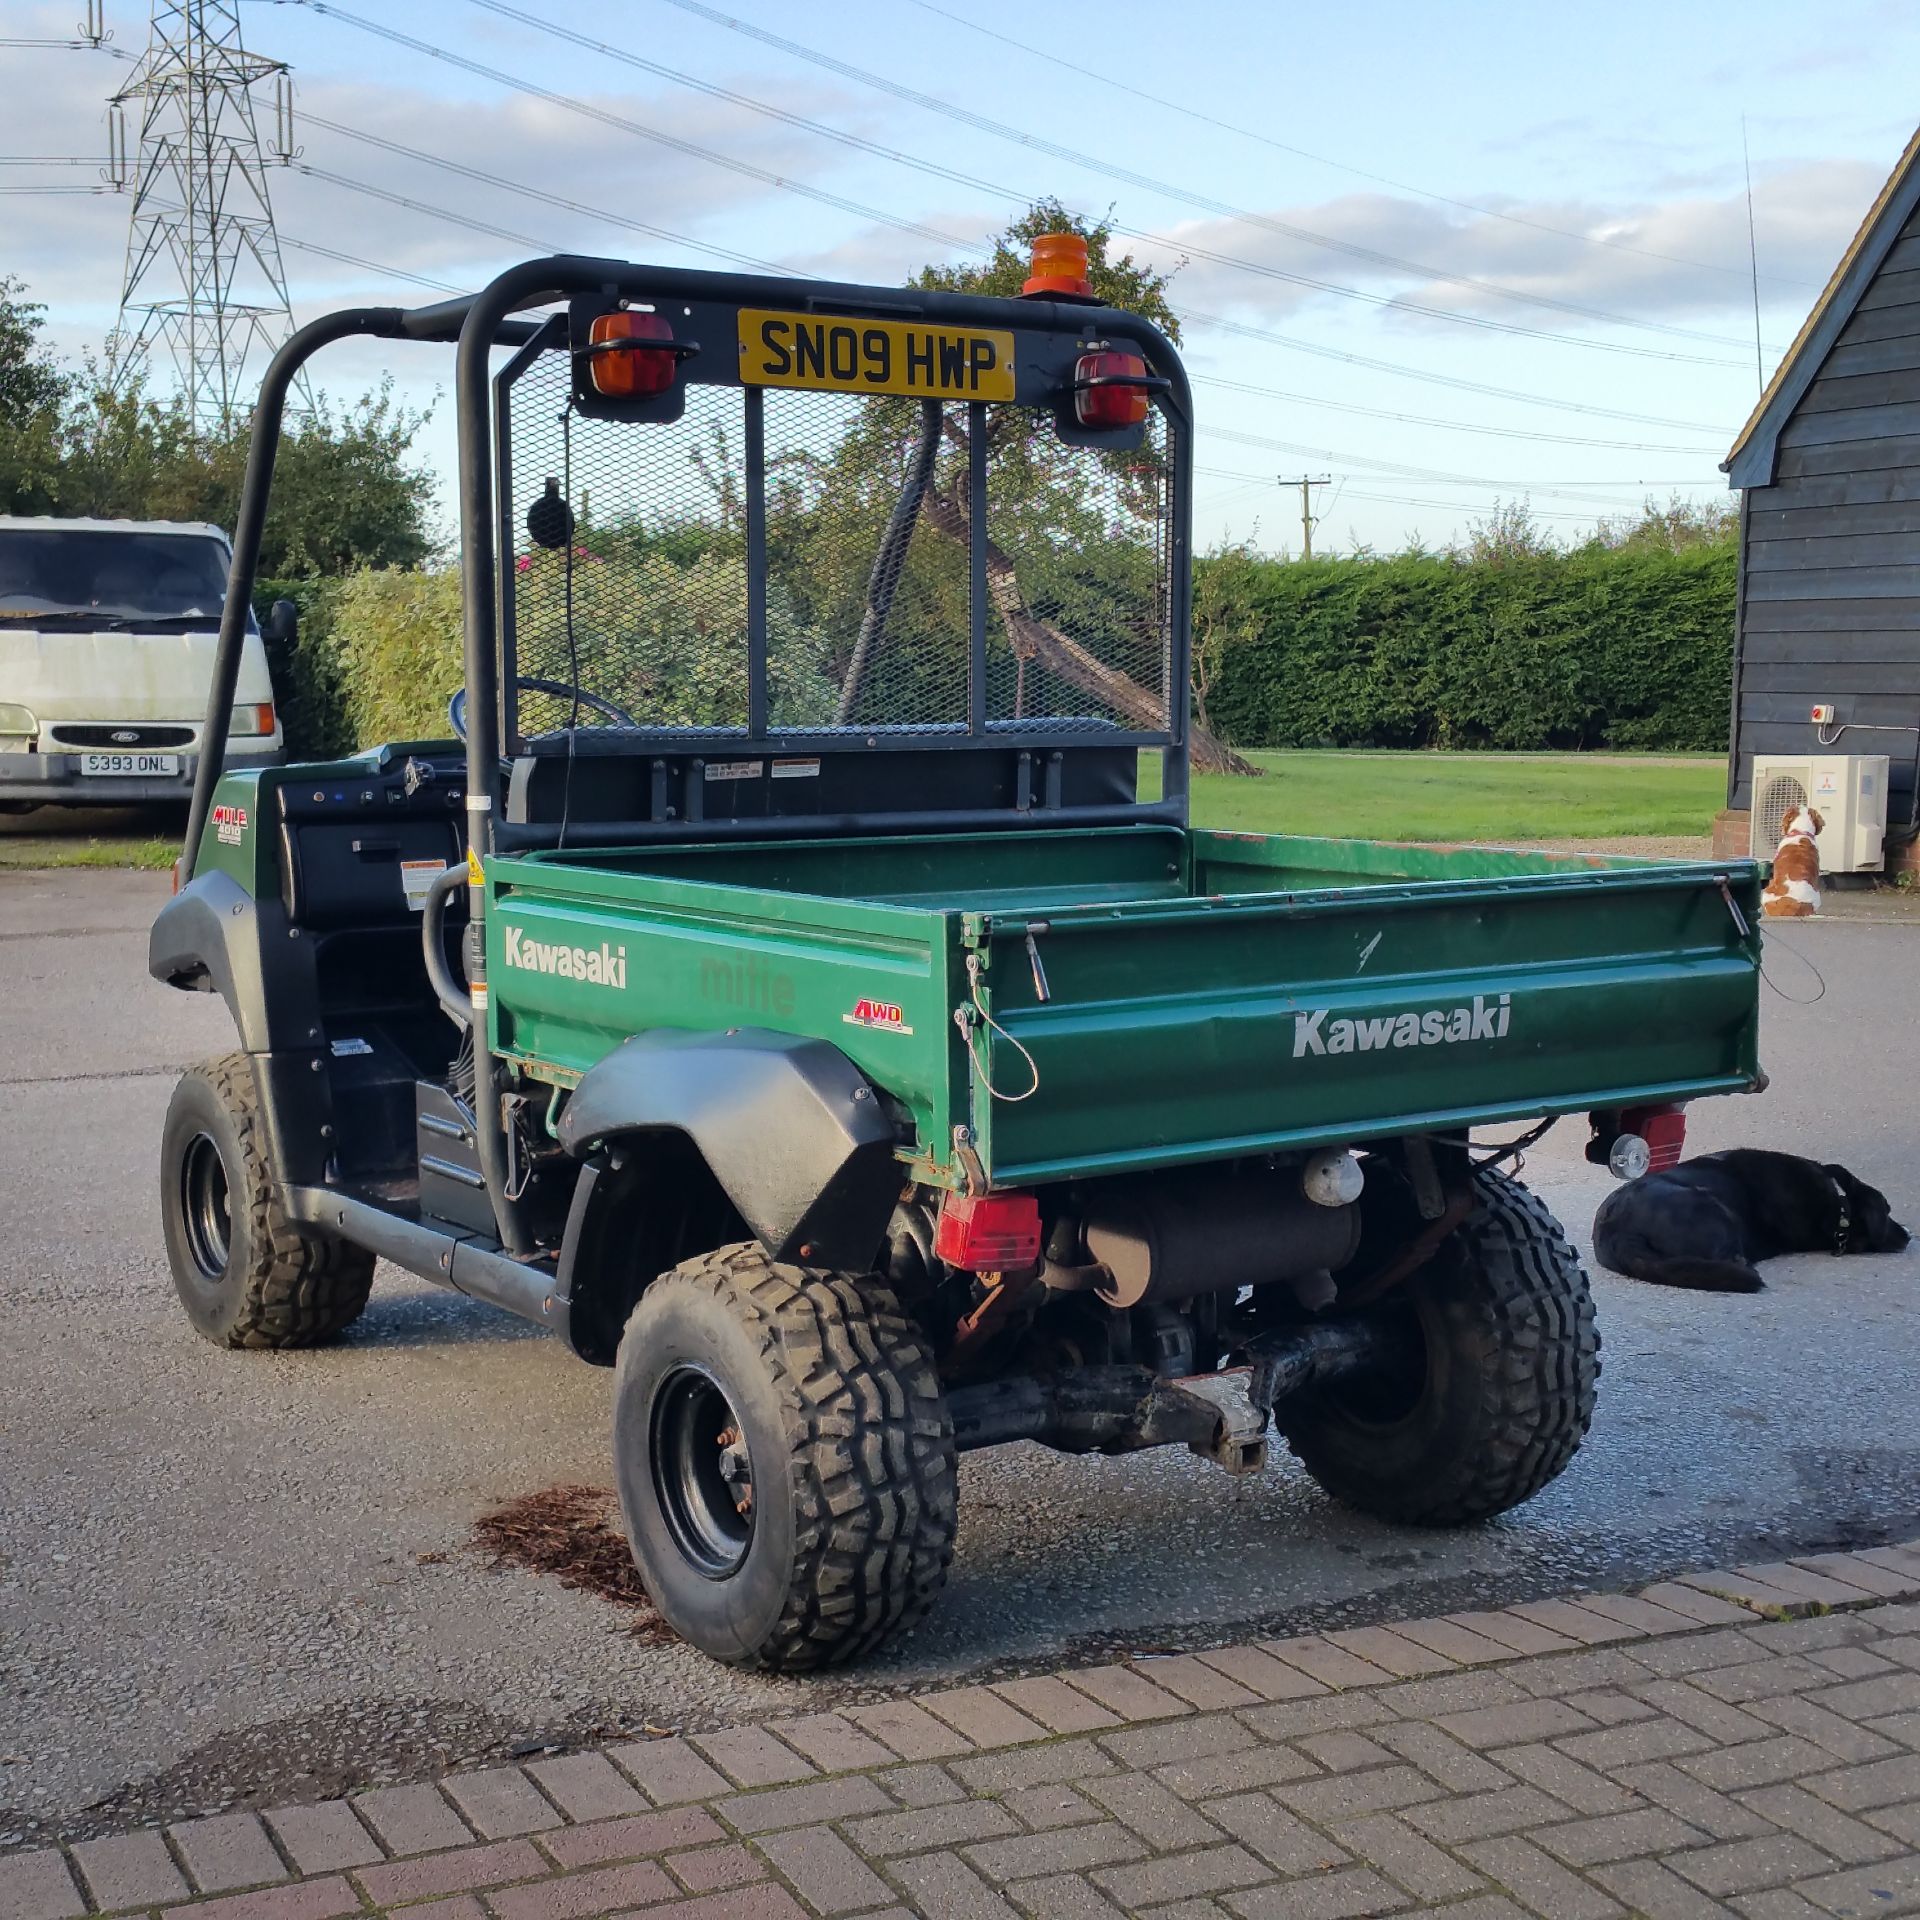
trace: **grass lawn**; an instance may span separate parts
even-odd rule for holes
[[[156,807],[115,809],[41,809],[25,815],[0,817],[0,871],[76,867],[166,870],[178,855],[185,822],[185,808]]]
[[[1353,751],[1273,751],[1247,756],[1264,769],[1263,777],[1195,776],[1191,812],[1196,825],[1247,831],[1376,839],[1508,841],[1707,834],[1713,814],[1724,804],[1725,762],[1721,757]]]
[[[1705,834],[1724,797],[1724,760],[1714,757],[1340,751],[1281,751],[1249,755],[1265,771],[1262,778],[1196,777],[1192,811],[1196,824],[1237,830],[1380,839],[1511,841]],[[176,857],[181,823],[163,811],[105,815],[47,810],[17,819],[0,819],[0,868],[89,866],[166,869]],[[1143,796],[1157,791],[1157,767],[1143,763]]]

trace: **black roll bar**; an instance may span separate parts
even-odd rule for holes
[[[182,885],[192,878],[214,791],[224,767],[231,714],[287,396],[298,370],[321,348],[345,338],[361,336],[446,343],[457,339],[473,299],[464,298],[414,310],[387,307],[347,308],[319,318],[293,333],[269,361],[253,415],[249,448],[236,519],[227,589],[216,646],[209,698],[180,867]],[[535,328],[517,321],[503,335],[500,344],[520,344]]]

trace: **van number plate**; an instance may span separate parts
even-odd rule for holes
[[[154,753],[93,752],[81,755],[81,771],[84,776],[170,776],[179,774],[182,759],[176,754]]]

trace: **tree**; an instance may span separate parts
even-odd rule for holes
[[[114,341],[73,370],[63,368],[42,341],[41,308],[22,299],[19,282],[0,278],[0,512],[205,521],[231,529],[237,516],[251,423],[237,417],[210,436],[197,436],[181,402],[153,395],[140,371],[121,364]],[[311,415],[290,419],[282,436],[260,559],[260,573],[271,578],[334,576],[360,566],[415,566],[431,554],[431,475],[409,457],[427,416],[396,403],[388,382],[338,412],[322,398]]]
[[[1504,501],[1496,498],[1490,515],[1469,522],[1467,547],[1456,552],[1458,557],[1475,565],[1502,566],[1560,551],[1552,536],[1540,526],[1527,499]]]
[[[1092,581],[1087,572],[1103,551],[1128,573],[1117,528],[1134,522],[1140,560],[1150,565],[1161,487],[1157,472],[1145,472],[1139,455],[1101,455],[1096,462],[1111,483],[1112,500],[1096,503],[1087,484],[1089,462],[1058,447],[1045,421],[995,408],[987,427],[1001,473],[1017,468],[1017,483],[999,488],[1009,518],[1033,537],[1008,540],[998,504],[992,534],[985,536],[988,592],[1014,660],[1015,711],[1021,710],[1028,673],[1047,676],[1140,728],[1165,724],[1164,695],[1150,680],[1155,662],[1127,659],[1129,650],[1121,602],[1127,585],[1138,595],[1146,581]],[[1039,235],[1074,231],[1087,242],[1089,283],[1103,304],[1142,315],[1177,342],[1180,324],[1166,294],[1172,276],[1112,250],[1113,222],[1073,216],[1055,198],[1038,201],[995,238],[985,263],[926,267],[910,284],[929,289],[1001,297],[1018,297],[1028,274],[1031,244]],[[957,544],[971,538],[965,484],[966,429],[949,417],[942,430],[958,457],[932,468],[925,493],[927,524]],[[1196,720],[1189,728],[1193,761],[1202,771],[1259,772]],[[1073,626],[1092,631],[1071,631],[1061,612],[1073,608]],[[1145,681],[1126,669],[1136,665],[1150,677]],[[1118,506],[1119,514],[1102,514],[1101,505]]]
[[[43,308],[20,297],[26,289],[18,279],[0,275],[0,513],[27,514],[51,511],[59,463],[60,425],[71,382],[42,340]]]

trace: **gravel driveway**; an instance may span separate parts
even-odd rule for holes
[[[6,1042],[0,1172],[0,1845],[157,1814],[306,1798],[362,1783],[369,1750],[390,1779],[425,1775],[454,1762],[641,1725],[698,1726],[1068,1658],[1486,1605],[1690,1567],[1920,1533],[1920,1258],[1780,1261],[1766,1295],[1701,1299],[1598,1276],[1607,1368],[1594,1437],[1569,1474],[1519,1514],[1461,1535],[1399,1531],[1338,1512],[1284,1459],[1245,1482],[1173,1453],[1073,1462],[1025,1445],[968,1460],[954,1578],[931,1622],[882,1662],[849,1676],[786,1684],[737,1674],[629,1631],[629,1616],[538,1575],[491,1571],[467,1545],[475,1517],[508,1496],[560,1482],[605,1483],[608,1379],[518,1324],[384,1268],[369,1312],[339,1348],[309,1354],[225,1354],[198,1342],[175,1307],[159,1246],[153,1166],[174,1067],[232,1044],[220,1003],[160,989],[144,976],[145,928],[166,887],[159,875],[0,874],[0,994]],[[1770,1094],[1696,1108],[1693,1145],[1770,1144],[1844,1160],[1920,1216],[1911,1098],[1920,927],[1837,921],[1795,930],[1828,984],[1818,1005],[1765,997]],[[1530,1156],[1529,1175],[1581,1239],[1604,1187],[1567,1125]]]

